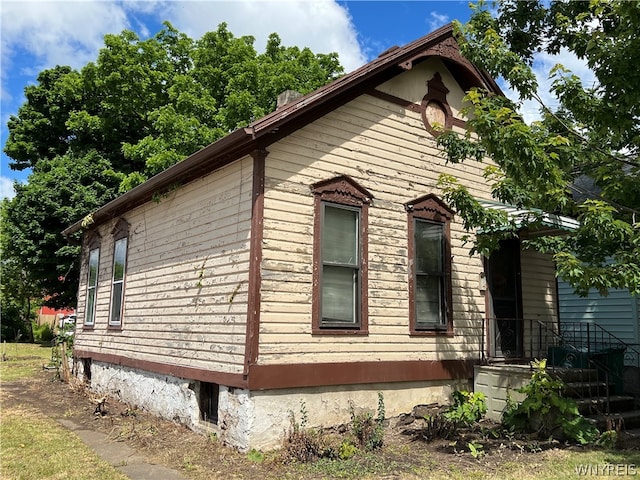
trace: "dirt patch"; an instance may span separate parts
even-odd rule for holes
[[[196,479],[223,478],[227,479],[336,478],[427,478],[426,473],[436,470],[446,478],[446,471],[478,478],[479,474],[490,477],[514,465],[521,469],[524,465],[535,466],[544,460],[546,454],[556,455],[562,445],[526,437],[508,439],[497,438],[493,433],[495,425],[486,422],[480,429],[455,431],[449,439],[425,442],[423,421],[407,415],[389,420],[385,430],[384,447],[373,455],[357,455],[348,465],[343,463],[308,465],[286,463],[278,452],[245,455],[223,445],[212,436],[197,434],[180,425],[166,421],[130,407],[108,397],[104,399],[88,391],[80,384],[69,385],[56,379],[53,372],[42,371],[35,378],[3,383],[0,398],[3,409],[21,405],[34,407],[53,418],[67,418],[87,428],[107,433],[111,440],[125,442],[147,458],[150,463],[156,463],[180,470],[187,476]]]

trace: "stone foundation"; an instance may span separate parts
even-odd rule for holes
[[[301,388],[255,391],[219,385],[217,425],[200,419],[200,407],[198,403],[200,382],[95,361],[89,364],[90,372],[86,371],[87,364],[78,359],[74,366],[75,375],[89,384],[92,391],[113,396],[124,403],[149,412],[160,417],[178,422],[196,431],[216,433],[221,441],[244,452],[253,449],[265,450],[279,447],[290,424],[292,412],[297,421],[301,422],[301,410],[305,409],[307,418],[306,428],[327,427],[350,422],[350,403],[358,409],[366,409],[375,413],[378,405],[378,392],[383,392],[386,416],[391,417],[410,412],[415,405],[433,403],[450,404],[452,390],[470,390],[470,381],[413,382]]]

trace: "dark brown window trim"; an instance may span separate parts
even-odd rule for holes
[[[315,197],[314,204],[313,274],[312,315],[312,335],[368,335],[368,208],[373,198],[369,192],[348,176],[341,176],[316,183],[311,187]],[[321,283],[320,279],[321,265],[321,255],[322,207],[323,203],[331,203],[353,207],[360,207],[360,247],[361,251],[360,280],[360,309],[359,328],[333,328],[321,326]]]
[[[433,194],[428,194],[404,205],[408,215],[408,245],[409,267],[409,332],[411,336],[454,336],[453,322],[451,264],[451,244],[450,223],[455,213],[443,201]],[[415,281],[414,262],[415,254],[414,231],[414,219],[426,220],[444,225],[444,254],[446,321],[446,328],[417,328],[415,304]]]

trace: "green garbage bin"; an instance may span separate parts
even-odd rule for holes
[[[597,369],[601,379],[605,380],[608,375],[609,384],[613,386],[613,394],[619,395],[623,394],[624,386],[624,358],[626,347],[613,347],[600,350],[592,354],[593,363]]]

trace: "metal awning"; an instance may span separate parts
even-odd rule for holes
[[[561,230],[566,232],[570,232],[578,229],[580,225],[579,221],[570,217],[544,212],[543,210],[534,208],[522,208],[490,200],[478,199],[479,202],[483,208],[505,212],[508,218],[514,220],[518,226],[523,226],[532,221],[538,221],[542,226],[547,227],[551,230]],[[479,230],[478,233],[484,233]]]

